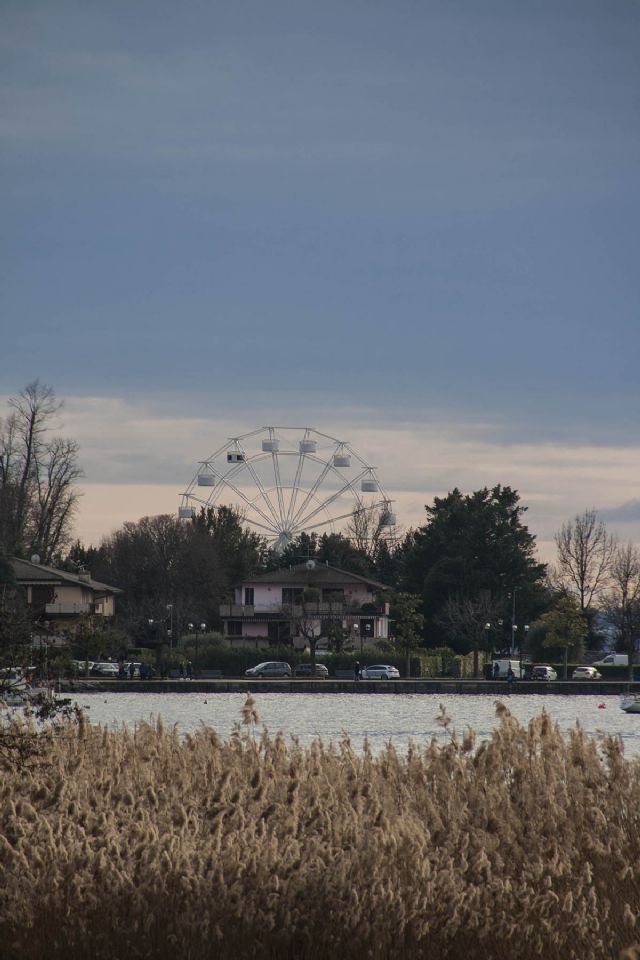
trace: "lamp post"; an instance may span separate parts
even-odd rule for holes
[[[171,650],[174,645],[174,632],[173,603],[166,604],[166,609],[169,616],[169,626],[168,630],[169,638],[169,646]]]
[[[511,644],[510,653],[512,653],[515,645],[515,634],[517,630],[516,619],[516,592],[517,588],[514,587],[511,592],[510,596],[512,600],[511,637]]]
[[[357,622],[353,624],[353,630],[356,638],[358,637],[359,631],[359,625]],[[360,641],[361,655],[362,657],[363,649],[363,637],[361,633],[360,636]]]
[[[486,654],[489,663],[491,663],[490,650],[490,637],[491,623],[487,621],[484,626],[485,636],[485,640]],[[485,674],[486,677],[486,671]]]
[[[529,629],[529,625],[525,624],[523,627],[524,637],[520,645],[520,674],[522,679],[522,665],[523,651],[522,646],[523,648],[523,642],[525,642],[528,634]]]
[[[204,633],[206,630],[206,623],[202,622],[197,624],[189,623],[188,625],[189,631],[195,633],[195,643],[194,666],[194,675],[197,675],[198,653],[198,640],[200,632]]]

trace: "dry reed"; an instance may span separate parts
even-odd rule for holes
[[[308,748],[256,729],[255,704],[248,702],[236,733],[224,742],[208,727],[183,738],[160,723],[115,732],[86,724],[64,726],[30,768],[0,770],[0,955],[4,960],[218,958],[345,958],[404,958],[592,960],[640,957],[640,765],[624,758],[619,740],[609,738],[597,743],[577,728],[565,739],[544,713],[524,728],[499,703],[500,724],[487,741],[476,746],[472,732],[397,753],[391,743],[380,755],[354,752],[348,740],[326,745],[318,739]]]

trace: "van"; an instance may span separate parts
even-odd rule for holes
[[[602,659],[594,662],[593,666],[628,666],[628,654],[611,653]]]
[[[509,671],[509,667],[510,667],[516,679],[520,679],[522,675],[522,668],[519,660],[501,659],[493,661],[491,666],[492,672],[492,677],[495,679],[506,679]]]

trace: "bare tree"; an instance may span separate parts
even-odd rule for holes
[[[481,595],[476,598],[461,596],[452,596],[448,598],[437,620],[448,635],[454,647],[473,651],[474,661],[474,676],[477,677],[479,672],[479,649],[486,639],[486,626],[487,622],[495,619],[497,612],[497,606],[485,590]]]
[[[399,534],[396,525],[390,525],[390,519],[394,519],[394,516],[387,507],[377,508],[368,508],[363,506],[352,513],[347,524],[346,530],[347,536],[358,550],[370,559],[374,561],[380,550],[382,542],[389,539],[395,540]]]
[[[620,647],[629,655],[629,678],[633,677],[633,663],[636,641],[640,633],[640,551],[630,542],[617,547],[612,560],[610,577],[611,587],[605,596],[604,605],[609,620],[615,629]]]
[[[55,398],[53,389],[35,380],[8,402],[13,411],[0,426],[0,544],[8,554],[27,555],[36,552],[46,563],[70,542],[72,521],[79,497],[75,484],[83,474],[77,463],[78,447],[76,441],[55,437],[51,438],[47,435],[58,424],[57,417],[63,403]]]
[[[616,543],[615,538],[607,532],[605,524],[599,519],[596,511],[592,509],[574,517],[572,521],[565,523],[555,537],[558,554],[558,578],[561,585],[577,599],[581,612],[591,609],[595,601],[608,586]]]

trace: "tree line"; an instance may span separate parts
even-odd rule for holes
[[[502,484],[465,494],[456,488],[425,507],[425,522],[391,544],[378,535],[381,526],[369,517],[355,517],[346,533],[302,533],[279,555],[244,524],[241,512],[231,506],[206,507],[189,522],[170,515],[152,516],[124,524],[95,547],[72,539],[79,494],[77,483],[82,476],[77,442],[56,435],[62,407],[51,388],[35,381],[9,401],[10,415],[0,423],[0,580],[3,584],[0,637],[16,632],[19,617],[23,634],[29,627],[9,586],[11,578],[6,558],[39,556],[41,561],[74,572],[86,568],[95,579],[122,589],[117,626],[121,642],[137,646],[159,641],[156,632],[181,634],[189,623],[206,623],[208,630],[220,629],[219,606],[231,598],[234,585],[251,575],[311,559],[375,579],[389,588],[395,635],[400,646],[449,647],[459,653],[526,648],[537,658],[564,650],[577,659],[612,635],[619,649],[632,653],[640,630],[640,554],[634,543],[619,544],[592,509],[565,523],[556,535],[557,562],[548,566],[537,559],[535,537],[525,523],[526,510],[517,491]]]

